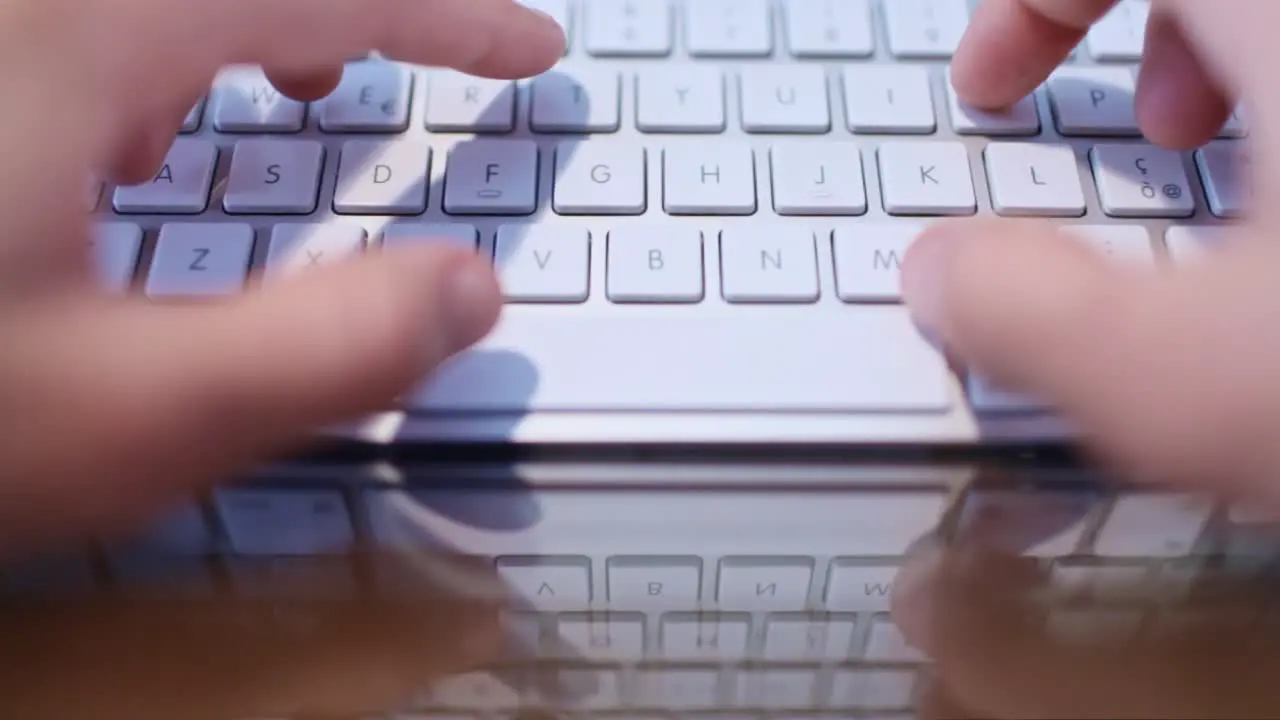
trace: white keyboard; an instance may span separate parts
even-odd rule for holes
[[[191,114],[158,177],[135,187],[93,188],[104,283],[157,298],[218,296],[239,291],[260,271],[268,277],[429,234],[493,257],[509,302],[495,333],[407,396],[384,417],[350,430],[377,439],[549,442],[960,442],[1059,437],[1067,431],[1045,410],[950,367],[914,327],[900,299],[897,263],[916,233],[936,218],[988,214],[1054,217],[1127,262],[1175,262],[1212,245],[1214,229],[1239,213],[1246,199],[1232,172],[1244,123],[1237,117],[1210,146],[1184,156],[1141,141],[1131,100],[1147,2],[1126,2],[1094,30],[1067,66],[1008,114],[980,113],[959,104],[947,81],[947,62],[970,16],[968,0],[536,0],[568,29],[569,47],[562,64],[542,76],[519,82],[493,81],[373,59],[352,64],[335,94],[310,106],[279,96],[257,68],[229,68]]]

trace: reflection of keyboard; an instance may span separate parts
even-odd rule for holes
[[[494,255],[511,304],[495,334],[405,401],[416,415],[399,430],[405,435],[550,441],[718,440],[723,441],[974,440],[980,426],[989,437],[1053,434],[1054,425],[1029,419],[1024,402],[957,377],[913,327],[899,299],[898,262],[916,232],[935,217],[989,214],[1050,216],[1082,227],[1085,237],[1119,258],[1141,262],[1189,259],[1214,235],[1204,229],[1239,211],[1244,197],[1230,174],[1235,144],[1226,139],[1185,157],[1140,142],[1131,101],[1146,2],[1126,2],[1096,29],[1067,68],[1009,114],[994,116],[959,107],[946,84],[946,61],[967,23],[967,0],[536,0],[569,28],[569,52],[558,69],[514,84],[374,61],[354,63],[336,94],[309,107],[282,98],[254,68],[229,70],[188,119],[164,169],[153,182],[96,193],[105,281],[159,298],[224,295],[243,289],[253,269],[285,272],[428,234]],[[1223,137],[1241,135],[1238,118]]]

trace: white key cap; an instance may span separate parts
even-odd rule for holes
[[[1026,557],[1055,558],[1076,554],[1093,518],[1093,511],[1101,503],[1096,495],[1087,492],[1053,491],[1032,488],[1025,490],[985,490],[973,492],[965,499],[955,534],[988,549]]]
[[[1037,399],[1015,392],[994,384],[988,379],[975,373],[968,373],[966,381],[970,403],[976,412],[983,414],[1012,414],[1041,413],[1047,410],[1046,405]]]
[[[740,78],[743,129],[751,133],[783,132],[788,133],[827,133],[831,128],[830,110],[825,71],[821,67],[814,65],[776,66],[762,65],[743,69]]]
[[[586,301],[589,291],[590,239],[586,230],[578,228],[563,228],[550,225],[517,226],[507,225],[499,228],[495,248],[495,262],[506,298],[509,302],[558,303],[576,303]]]
[[[462,247],[473,250],[479,249],[479,237],[477,228],[472,225],[447,223],[443,224],[427,223],[396,222],[387,226],[381,234],[381,244],[389,249],[399,245],[427,242],[444,242],[455,243]]]
[[[647,196],[646,152],[642,146],[603,142],[562,143],[556,152],[556,170],[553,198],[554,211],[560,214],[633,215],[641,214],[646,210]]]
[[[643,659],[645,651],[645,629],[643,616],[628,616],[608,615],[597,618],[587,615],[565,615],[557,619],[556,631],[565,648],[565,656],[570,659],[579,658],[592,662],[635,662]]]
[[[967,149],[963,144],[952,142],[889,142],[881,145],[878,154],[884,204],[887,212],[898,215],[969,215],[976,212],[976,197]]]
[[[841,707],[855,707],[882,710],[904,710],[914,705],[917,683],[917,674],[911,670],[880,669],[840,670],[834,675],[831,688],[831,704]]]
[[[238,223],[171,223],[161,227],[146,284],[146,294],[152,298],[217,296],[238,293],[244,288],[250,264],[255,237],[252,226]]]
[[[908,222],[861,224],[837,228],[833,236],[833,247],[837,292],[842,301],[852,303],[901,303],[900,269],[902,260],[909,246],[924,229],[924,225]]]
[[[819,295],[815,241],[812,233],[805,228],[780,226],[771,228],[747,228],[721,232],[720,245],[723,298],[730,303],[815,302]]]
[[[233,489],[215,491],[214,504],[235,554],[251,556],[299,556],[337,554],[350,550],[355,540],[348,509],[340,492],[325,490],[279,490]]]
[[[426,129],[436,132],[504,133],[515,128],[516,86],[513,81],[470,76],[457,71],[442,69],[433,71],[428,75],[425,120]]]
[[[873,134],[932,134],[938,126],[928,70],[922,67],[908,66],[851,66],[844,69],[843,82],[847,125],[851,132]]]
[[[945,412],[951,405],[949,373],[938,351],[922,338],[904,307],[869,308],[824,320],[784,312],[787,308],[756,307],[748,311],[717,313],[710,323],[706,314],[664,313],[619,317],[606,313],[549,316],[506,313],[488,337],[427,378],[412,400],[411,407],[424,411],[457,412],[565,410],[718,411],[761,409],[782,413],[789,410]]]
[[[1104,225],[1071,225],[1062,227],[1111,260],[1133,267],[1154,268],[1155,258],[1147,229],[1139,225],[1114,224]]]
[[[1229,141],[1214,141],[1197,150],[1196,160],[1203,181],[1210,210],[1216,216],[1226,218],[1238,218],[1244,213],[1250,200],[1246,177],[1248,158],[1243,143]]]
[[[379,132],[392,133],[405,131],[408,127],[413,77],[408,67],[383,61],[368,61],[346,64],[340,84],[332,93],[320,103],[320,129],[329,132]]]
[[[774,210],[781,215],[861,215],[867,211],[867,196],[860,148],[853,142],[830,142],[814,143],[790,142],[776,145],[770,150]]]
[[[1035,135],[1040,132],[1040,120],[1034,94],[1020,100],[1011,108],[1001,111],[986,111],[977,109],[962,101],[949,81],[947,87],[949,109],[953,128],[958,135],[983,135],[992,136]]]
[[[672,52],[674,20],[669,0],[593,0],[583,4],[584,20],[584,40],[588,53],[597,56],[666,56]]]
[[[112,293],[121,293],[129,289],[138,266],[144,232],[134,223],[104,222],[96,225],[91,239],[97,273],[102,289]]]
[[[883,5],[890,48],[894,55],[904,58],[950,58],[967,28],[969,16],[966,0],[893,0]]]
[[[515,599],[531,602],[537,610],[568,609],[585,609],[589,606],[591,597],[589,561],[584,558],[560,557],[542,557],[538,558],[498,558],[496,564],[499,575],[510,587]]]
[[[1232,114],[1224,125],[1219,134],[1220,138],[1238,138],[1245,137],[1248,133],[1247,123],[1244,109],[1238,107]]]
[[[927,662],[927,658],[918,650],[908,643],[892,620],[886,617],[876,619],[871,625],[864,654],[867,660],[873,662],[916,663]]]
[[[699,559],[689,558],[610,557],[607,566],[608,599],[612,608],[620,610],[631,610],[672,609],[696,607],[701,596],[701,568]]]
[[[820,616],[811,618],[801,615],[773,615],[768,618],[765,632],[764,653],[765,659],[785,661],[845,660],[849,658],[856,626],[854,621],[845,619],[830,619]]]
[[[1104,62],[1113,61],[1132,62],[1141,61],[1145,43],[1145,33],[1150,11],[1150,0],[1123,0],[1090,28],[1086,41],[1091,56],[1096,60]]]
[[[266,260],[266,271],[269,278],[287,277],[309,268],[318,267],[348,259],[361,253],[365,249],[366,233],[360,225],[337,221],[330,221],[322,223],[281,223],[273,228]]]
[[[213,176],[219,152],[211,142],[190,138],[176,138],[156,175],[151,180],[138,185],[116,187],[113,204],[116,211],[122,213],[150,213],[197,214],[203,212],[208,205]]]
[[[1059,132],[1066,136],[1110,136],[1139,137],[1141,133],[1136,119],[1134,102],[1135,83],[1132,71],[1126,68],[1078,67],[1064,67],[1055,71],[1047,81]]]
[[[447,162],[444,196],[444,208],[447,213],[459,214],[527,215],[535,211],[537,204],[538,147],[534,142],[526,140],[492,139],[479,139],[461,142],[450,150]]]
[[[750,215],[757,210],[754,154],[750,146],[733,143],[716,143],[663,151],[663,191],[665,212],[674,215],[701,215],[705,214]]]
[[[333,206],[336,212],[344,214],[384,214],[417,215],[425,211],[427,205],[428,177],[431,152],[428,143],[420,140],[397,139],[372,141],[360,140],[348,141],[342,146]]]
[[[611,231],[608,236],[607,287],[608,298],[613,302],[626,303],[696,303],[704,298],[704,259],[701,233],[695,228],[678,225],[663,226],[631,226]]]
[[[561,28],[565,35],[566,41],[566,53],[572,48],[572,42],[573,28],[569,0],[520,0],[520,2],[528,7],[538,10],[552,18]]]
[[[990,143],[985,150],[985,161],[993,208],[998,214],[1013,216],[1052,216],[1075,217],[1082,216],[1086,210],[1086,203],[1077,160],[1071,146],[1030,143]]]
[[[766,56],[772,53],[773,45],[772,17],[769,0],[698,0],[685,3],[685,39],[690,54],[695,57],[727,57]]]
[[[689,614],[673,614],[662,618],[660,636],[662,658],[685,661],[704,661],[741,660],[745,658],[749,634],[749,625],[744,616],[709,614],[701,616]]]
[[[1216,226],[1173,226],[1167,230],[1165,240],[1166,248],[1172,260],[1178,264],[1187,264],[1204,260],[1210,257],[1231,241],[1232,234],[1228,228]]]
[[[852,560],[835,560],[831,566],[826,590],[826,605],[829,610],[836,611],[871,612],[889,612],[890,600],[894,581],[898,572],[898,566]]]
[[[229,172],[223,202],[224,210],[229,213],[257,213],[308,214],[315,211],[325,153],[323,145],[312,140],[245,140],[236,144]]]
[[[715,133],[723,132],[726,126],[726,99],[724,78],[720,70],[702,65],[664,65],[646,68],[637,73],[637,128],[643,132],[666,133],[690,133],[694,132]]]
[[[1101,203],[1105,212],[1114,217],[1187,217],[1194,213],[1195,205],[1180,153],[1148,145],[1128,144],[1102,144],[1094,147],[1091,157]]]
[[[1119,497],[1094,540],[1094,553],[1104,557],[1168,558],[1188,555],[1204,531],[1212,512],[1212,503],[1202,498],[1183,495],[1138,494]]]
[[[602,68],[590,68],[569,72],[554,70],[535,78],[532,84],[531,128],[536,132],[615,132],[620,124],[620,77],[616,72]]]
[[[796,611],[805,609],[813,570],[812,561],[799,561],[747,558],[727,558],[720,562],[717,590],[717,599],[721,609],[741,611]]]
[[[718,707],[720,673],[716,670],[692,669],[641,669],[635,675],[635,704],[644,707],[660,707],[666,710],[703,710]]]
[[[847,58],[868,56],[874,52],[875,46],[870,0],[784,0],[788,44],[792,55],[802,58]]]
[[[206,98],[202,97],[194,104],[185,117],[181,126],[179,132],[184,134],[196,132],[202,124],[203,117],[207,102]]]
[[[214,83],[213,95],[216,99],[214,114],[214,125],[219,132],[268,133],[288,133],[300,131],[303,127],[306,115],[306,105],[282,94],[272,85],[260,68],[252,67],[235,67],[222,72]]]

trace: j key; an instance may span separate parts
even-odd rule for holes
[[[641,132],[660,133],[721,133],[726,127],[726,93],[724,77],[720,70],[702,65],[689,64],[685,65],[646,68],[637,73],[637,127]]]
[[[686,23],[686,40],[690,54],[696,57],[767,56],[773,51],[772,15],[769,0],[697,0],[685,3]]]
[[[802,58],[844,58],[869,56],[874,52],[875,44],[870,0],[784,0],[788,43],[792,55]]]
[[[792,142],[775,145],[770,153],[774,210],[781,215],[859,215],[867,211],[867,196],[860,148],[854,143],[814,143]]]
[[[584,16],[584,42],[589,53],[598,56],[665,56],[671,54],[673,43],[674,19],[670,0],[593,0],[582,5]]]
[[[339,86],[321,103],[320,122],[322,130],[330,132],[403,132],[408,126],[413,77],[407,67],[383,61],[367,61],[346,65]]]

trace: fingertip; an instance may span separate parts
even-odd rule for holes
[[[513,13],[510,21],[495,24],[495,35],[490,51],[462,70],[471,74],[504,79],[518,79],[541,73],[551,68],[564,57],[567,45],[567,38],[564,28],[550,15],[538,9],[516,3],[518,11]]]
[[[496,323],[503,304],[502,292],[491,264],[474,252],[442,242],[426,242],[386,250],[389,271],[406,294],[417,296],[408,304],[420,312],[428,312],[431,317],[410,320],[425,329],[422,365],[431,366],[472,345],[490,332]]]

